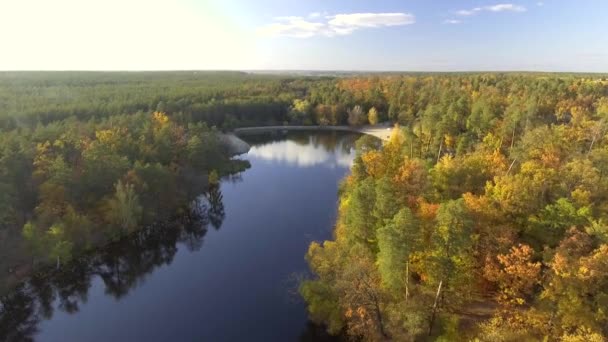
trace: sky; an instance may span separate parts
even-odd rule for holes
[[[374,71],[551,71],[608,72],[608,0],[602,0],[372,0],[26,0],[0,0],[0,70],[351,70]]]

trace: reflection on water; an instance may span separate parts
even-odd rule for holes
[[[0,341],[140,341],[200,340],[217,341],[317,341],[332,340],[322,329],[308,322],[304,304],[292,295],[294,286],[289,281],[308,270],[303,257],[311,240],[329,239],[336,213],[337,185],[347,171],[352,159],[351,147],[357,136],[350,134],[300,132],[277,137],[252,138],[252,152],[243,157],[251,162],[252,167],[244,173],[222,180],[221,188],[215,187],[199,198],[188,213],[170,223],[153,225],[70,264],[57,273],[33,278],[0,300]]]
[[[154,225],[138,231],[127,238],[109,245],[91,255],[80,258],[58,272],[45,276],[35,276],[11,293],[0,300],[0,341],[31,341],[38,331],[38,324],[42,319],[51,319],[56,309],[73,315],[79,311],[80,305],[87,302],[89,289],[94,278],[100,279],[104,285],[106,294],[118,300],[125,296],[159,266],[171,264],[177,251],[177,244],[181,243],[191,251],[196,251],[200,249],[210,222],[217,230],[221,225],[224,216],[222,198],[219,188],[215,187],[197,201],[186,215],[169,223]]]
[[[272,141],[267,143],[253,146],[249,152],[249,155],[268,160],[283,162],[301,167],[309,167],[322,164],[328,167],[351,167],[354,157],[354,153],[352,150],[353,142],[345,137],[339,137],[334,134],[316,135],[310,135],[310,133],[294,132],[288,134],[289,140]]]

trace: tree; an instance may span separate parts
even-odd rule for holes
[[[551,313],[555,321],[553,334],[558,335],[570,332],[582,327],[590,330],[595,333],[607,334],[608,319],[604,313],[608,292],[608,245],[603,244],[594,249],[593,241],[589,235],[576,229],[572,228],[560,243],[552,260],[549,265],[550,269],[547,276],[547,280],[543,283],[543,290],[540,297],[549,302]]]
[[[311,320],[318,323],[325,323],[329,332],[333,334],[337,334],[343,329],[345,320],[344,313],[341,307],[339,293],[336,288],[338,273],[342,268],[343,256],[344,254],[340,246],[335,241],[325,241],[322,245],[316,242],[311,243],[306,254],[306,259],[312,272],[318,277],[317,279],[307,280],[300,285],[299,292],[306,301]]]
[[[386,177],[383,177],[376,182],[376,188],[375,203],[372,215],[376,218],[378,223],[382,225],[386,221],[391,220],[395,214],[399,211],[401,204],[390,178]]]
[[[218,186],[220,182],[220,177],[217,171],[218,170],[213,170],[209,173],[208,180],[209,184],[211,184],[215,190]]]
[[[441,204],[437,213],[436,224],[432,237],[433,248],[428,251],[432,265],[428,272],[434,283],[443,282],[444,292],[452,292],[451,301],[456,302],[466,298],[471,289],[467,284],[472,283],[473,271],[472,247],[474,239],[472,222],[462,199],[450,200]]]
[[[574,226],[582,227],[590,223],[591,209],[587,206],[576,208],[574,204],[566,198],[560,198],[553,204],[549,204],[536,215],[530,217],[531,224],[527,232],[537,243],[541,244],[543,243],[553,247],[557,245],[568,229]]]
[[[348,124],[352,126],[356,126],[364,124],[365,120],[365,114],[361,106],[357,105],[352,108],[352,109],[348,111]]]
[[[142,214],[142,208],[139,202],[139,199],[132,184],[125,184],[121,181],[118,181],[115,186],[115,192],[112,198],[108,200],[106,214],[106,218],[111,224],[120,229],[118,233],[119,235],[131,232],[137,227]]]
[[[406,158],[400,166],[393,178],[393,183],[400,199],[407,199],[408,206],[414,206],[418,197],[424,194],[428,183],[428,171],[422,162],[418,159],[414,159]]]
[[[13,227],[16,222],[17,215],[14,207],[15,197],[14,191],[10,185],[0,182],[0,231],[6,231]]]
[[[382,284],[394,293],[398,294],[404,289],[404,294],[407,301],[410,291],[409,286],[410,270],[409,272],[410,256],[418,244],[419,234],[419,225],[416,219],[407,207],[401,209],[388,224],[378,230],[378,267],[382,280]]]
[[[309,101],[300,99],[294,99],[288,115],[291,120],[296,123],[307,124],[311,124],[310,115],[311,109],[311,105]]]
[[[368,120],[369,124],[374,125],[378,124],[379,120],[379,118],[378,113],[375,107],[373,107],[369,110],[368,115]]]
[[[528,301],[533,293],[534,286],[540,282],[541,263],[532,261],[535,252],[528,245],[520,245],[512,247],[509,254],[499,254],[497,258],[499,266],[492,263],[486,264],[485,273],[490,279],[497,282],[501,290],[497,300],[508,305],[523,305]]]
[[[57,223],[50,227],[47,233],[48,237],[48,242],[50,246],[49,254],[50,260],[56,260],[56,268],[60,267],[62,262],[65,263],[72,258],[72,252],[74,245],[69,239],[66,235],[65,228],[62,223]]]
[[[41,229],[31,222],[27,222],[24,226],[22,230],[22,234],[34,258],[34,264],[37,258],[42,258],[46,257],[47,251],[47,243],[46,239],[47,237]]]
[[[359,253],[355,252],[349,255],[356,256],[348,260],[343,266],[336,282],[336,287],[339,292],[343,294],[340,301],[342,307],[345,312],[345,316],[349,333],[354,336],[363,336],[370,340],[385,339],[389,338],[386,326],[384,308],[384,293],[380,285],[381,280],[376,268],[370,258],[362,251]]]
[[[376,220],[373,215],[370,215],[373,211],[375,200],[375,187],[372,179],[367,179],[353,189],[349,196],[348,201],[344,214],[344,221],[351,231],[349,236],[365,244],[373,244],[375,241],[375,234]]]
[[[202,140],[199,136],[195,135],[189,138],[186,149],[188,154],[188,159],[192,165],[198,170],[202,170],[206,168],[209,162],[205,155],[205,147]]]
[[[335,121],[332,116],[333,116],[331,106],[319,104],[315,109],[315,115],[316,123],[323,126],[328,125]]]

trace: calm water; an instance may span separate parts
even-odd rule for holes
[[[200,213],[169,226],[153,227],[76,264],[62,276],[49,281],[37,281],[24,286],[12,299],[5,301],[3,310],[9,317],[0,318],[0,329],[11,329],[17,337],[31,337],[40,341],[289,341],[322,339],[317,330],[308,322],[304,304],[295,292],[298,277],[308,272],[304,256],[310,241],[328,239],[335,219],[338,183],[347,172],[353,157],[351,149],[356,136],[336,133],[300,133],[270,139],[257,137],[250,152],[243,157],[251,162],[251,168],[233,179],[222,181],[220,188],[201,198]]]

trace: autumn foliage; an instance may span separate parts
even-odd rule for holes
[[[325,312],[311,311],[311,318],[320,322],[332,322],[332,331],[343,329],[365,340],[429,340],[533,341],[537,340],[602,341],[608,337],[608,193],[607,83],[585,78],[548,78],[529,76],[477,75],[473,76],[379,77],[340,80],[336,88],[351,95],[354,100],[388,113],[388,117],[402,124],[380,150],[360,149],[348,180],[343,184],[335,240],[330,251],[321,245],[311,248],[306,256],[316,276],[302,284],[302,293],[311,307],[324,302]],[[352,266],[366,270],[365,288],[352,281]],[[365,297],[369,307],[354,304]],[[311,288],[323,288],[324,292],[310,292]]]

